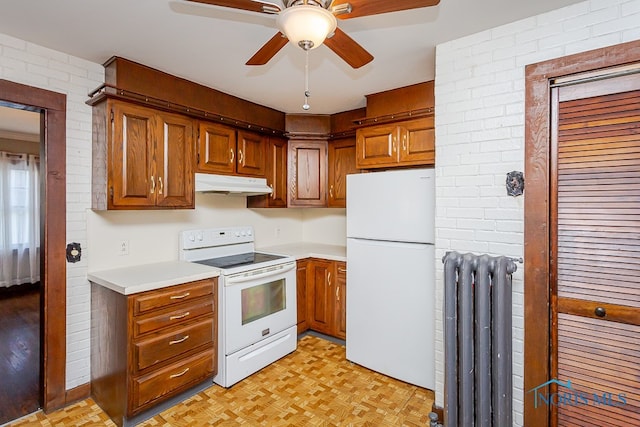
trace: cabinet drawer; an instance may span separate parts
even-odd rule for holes
[[[133,296],[133,315],[138,315],[156,309],[193,300],[206,295],[211,295],[213,292],[213,286],[215,286],[215,280],[208,279],[181,285],[173,286],[159,290],[146,292]]]
[[[134,344],[134,352],[135,368],[139,371],[206,344],[212,343],[214,330],[213,325],[213,317],[208,317],[203,320],[178,329],[174,329],[170,332],[154,336],[140,341]]]
[[[130,402],[129,415],[134,414],[149,405],[166,395],[183,391],[191,386],[195,385],[209,376],[215,374],[214,363],[214,351],[210,349],[179,362],[156,371],[148,375],[133,378],[132,383],[132,401]]]
[[[146,333],[154,331],[161,328],[179,324],[184,322],[188,322],[200,316],[213,313],[214,311],[214,300],[210,297],[205,297],[192,302],[173,307],[172,310],[163,312],[158,314],[152,313],[143,317],[134,318],[134,338]]]

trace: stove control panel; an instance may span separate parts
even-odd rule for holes
[[[180,232],[180,241],[181,249],[192,249],[213,247],[224,246],[243,243],[251,243],[255,240],[252,226],[240,226],[238,227],[212,228],[188,230]]]

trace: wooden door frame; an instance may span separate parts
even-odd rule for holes
[[[40,402],[45,413],[65,405],[66,399],[65,369],[66,365],[66,258],[65,254],[66,224],[66,95],[5,80],[0,79],[0,103],[13,103],[35,112],[41,113],[40,145],[41,161],[41,205],[41,298],[40,341],[41,345],[40,376]]]
[[[550,81],[556,78],[640,61],[640,40],[528,65],[525,70],[526,77],[525,122],[525,168],[526,186],[524,230],[524,397],[524,426],[547,427],[550,421],[548,408],[534,408],[534,401],[527,392],[550,379],[550,342],[551,336],[550,311],[551,307],[550,292],[550,232],[551,228],[550,195],[550,136],[551,98]]]

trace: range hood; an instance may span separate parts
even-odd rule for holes
[[[268,186],[265,178],[220,175],[197,173],[195,175],[195,191],[206,193],[217,193],[249,196],[254,195],[272,194],[272,189]]]

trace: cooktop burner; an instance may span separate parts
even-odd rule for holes
[[[221,257],[203,260],[195,261],[194,262],[218,268],[226,269],[243,266],[247,266],[284,258],[285,256],[270,254],[255,252],[248,252],[250,253],[245,253]]]

